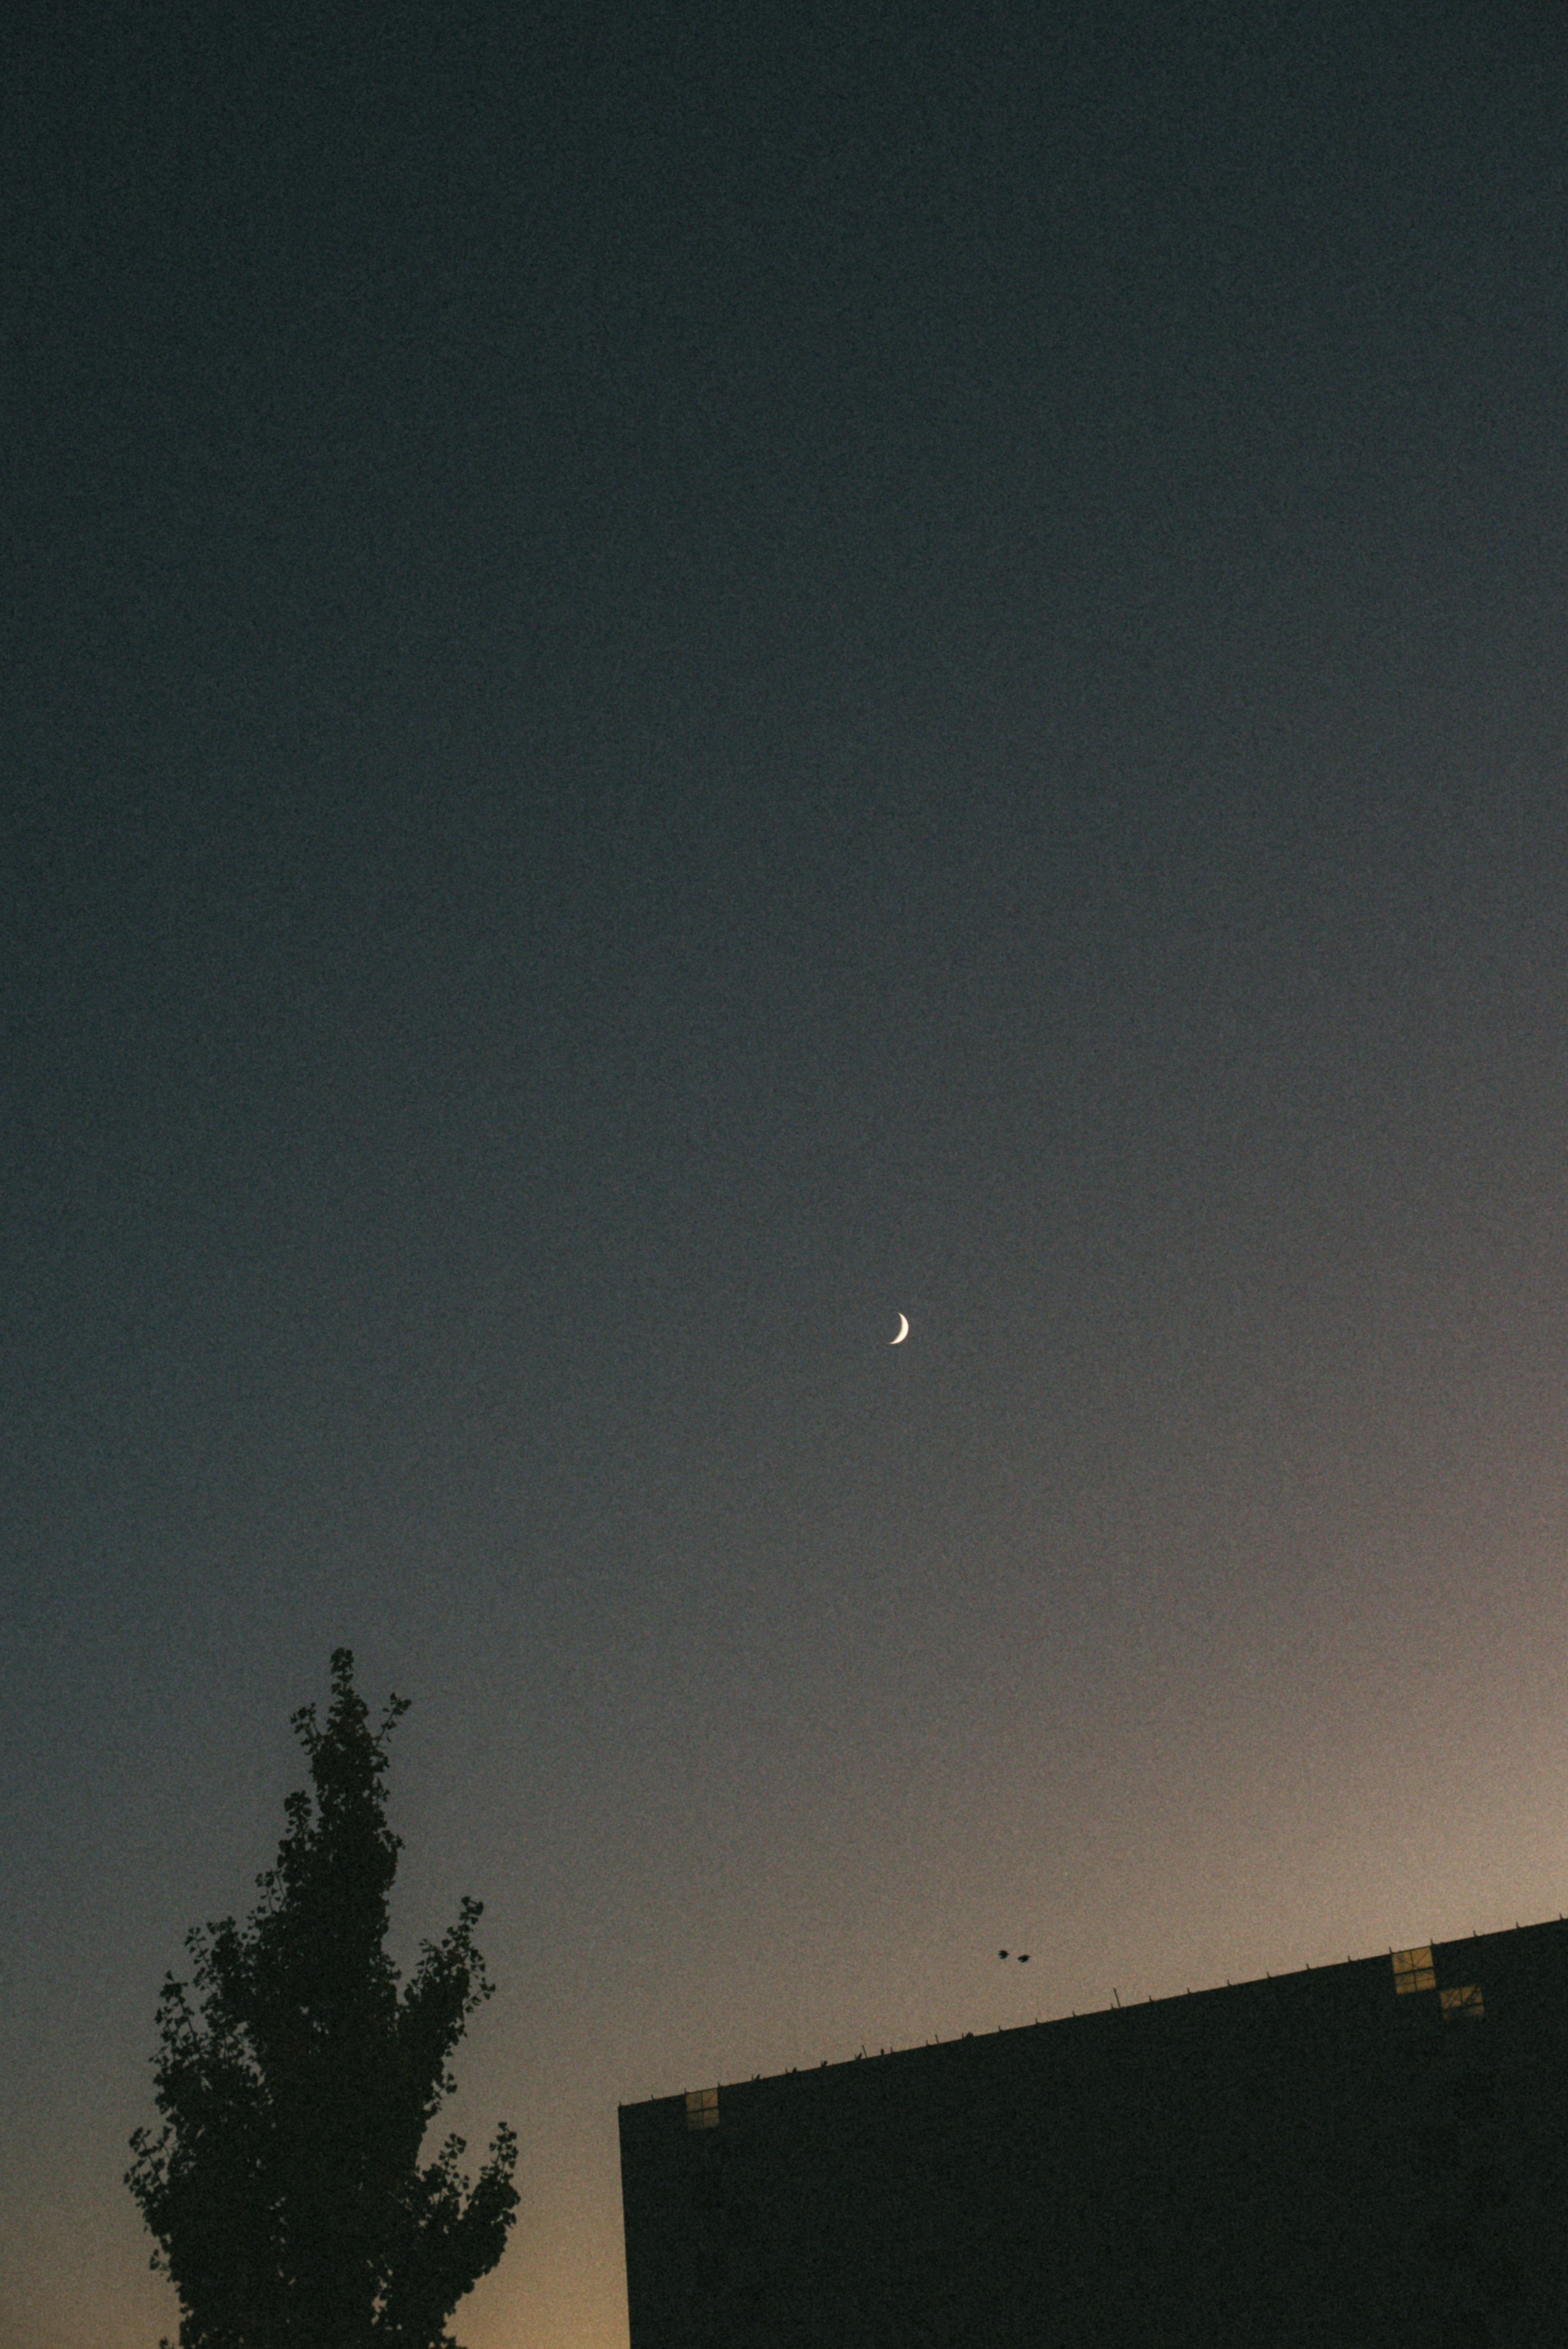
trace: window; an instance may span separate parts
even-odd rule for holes
[[[719,2126],[718,2089],[715,2087],[686,2092],[686,2119],[688,2129],[710,2128]]]
[[[1432,1948],[1429,1945],[1391,1953],[1396,1992],[1402,1993],[1434,1990],[1436,1983]]]
[[[1478,1984],[1442,1990],[1439,1994],[1441,2011],[1444,2021],[1484,2019],[1484,2007],[1481,1992]]]

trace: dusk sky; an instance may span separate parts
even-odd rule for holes
[[[452,2321],[465,2349],[625,2349],[616,2103],[1532,1920],[1568,1906],[1568,30],[1558,5],[21,5],[3,35],[5,451],[4,1615],[0,1622],[0,2342],[5,2349],[150,2349],[178,2315],[121,2175],[150,2103],[155,2002],[191,1923],[251,1909],[305,1762],[287,1726],[346,1644],[372,1713],[407,1693],[389,1781],[400,1961],[475,1895],[496,1992],[456,2059],[471,2170],[502,2118],[522,2139],[512,2247]]]

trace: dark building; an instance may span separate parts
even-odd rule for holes
[[[632,2349],[1568,2349],[1568,1924],[1560,1921],[623,2106],[620,2130]]]

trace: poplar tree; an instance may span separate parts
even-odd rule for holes
[[[475,2185],[458,2169],[465,2141],[449,2135],[434,2162],[418,2162],[428,2125],[456,2084],[447,2065],[470,2013],[492,1992],[472,1935],[482,1907],[468,1897],[439,1943],[421,1942],[421,1959],[405,1989],[383,1946],[400,1840],[385,1823],[387,1740],[409,1702],[394,1696],[377,1733],[353,1685],[353,1652],[340,1648],[331,1657],[333,1696],[325,1729],[306,1705],[292,1720],[307,1754],[314,1792],[291,1795],[275,1867],[255,1879],[264,1898],[242,1929],[231,1917],[187,1933],[191,1979],[166,1978],[157,2013],[161,2046],[152,2059],[161,2134],[137,2129],[126,2180],[158,2244],[150,2264],[168,2274],[181,2301],[180,2349],[458,2349],[445,2325],[457,2302],[500,2261],[515,2212],[516,2135],[503,2123]]]

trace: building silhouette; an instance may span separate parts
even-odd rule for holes
[[[1568,1923],[1558,1921],[622,2106],[619,2117],[632,2349],[1568,2349]]]

